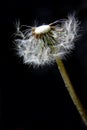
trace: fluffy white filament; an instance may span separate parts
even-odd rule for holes
[[[37,27],[33,27],[26,29],[28,30],[23,31],[18,27],[19,29],[16,35],[17,35],[17,38],[15,40],[16,42],[18,55],[23,58],[24,63],[29,64],[39,65],[43,65],[47,63],[53,63],[51,62],[55,61],[55,57],[58,56],[62,58],[63,56],[69,52],[71,51],[74,46],[74,42],[77,37],[78,27],[78,22],[75,18],[74,16],[69,16],[68,19],[65,20],[65,19],[61,21],[52,23],[48,25],[44,25]],[[54,24],[55,23],[55,26]]]

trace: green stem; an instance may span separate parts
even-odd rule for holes
[[[87,113],[86,113],[84,108],[83,107],[83,106],[80,101],[73,87],[68,75],[65,68],[63,63],[61,59],[57,57],[56,60],[56,62],[58,66],[58,68],[60,72],[62,77],[65,84],[65,86],[67,89],[69,93],[71,98],[77,109],[85,124],[87,127]]]

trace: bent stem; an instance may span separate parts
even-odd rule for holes
[[[71,98],[77,109],[85,124],[87,127],[87,112],[86,114],[85,110],[82,105],[73,87],[68,75],[65,68],[63,63],[61,59],[57,57],[56,60],[56,62],[58,66],[59,71],[60,71],[62,77],[65,84],[65,86],[67,89],[69,93]]]

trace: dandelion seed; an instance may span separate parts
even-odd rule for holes
[[[17,44],[18,55],[21,57],[23,57],[24,63],[29,64],[38,65],[42,65],[52,63],[55,61],[55,57],[58,56],[62,58],[63,57],[72,50],[74,46],[74,42],[77,36],[78,28],[78,22],[75,18],[74,16],[69,16],[68,19],[64,19],[56,21],[50,24],[46,25],[45,24],[37,27],[30,27],[27,29],[23,31],[21,31],[21,27],[20,27],[18,32],[18,27],[17,30],[18,36],[19,34],[21,38],[17,38],[15,41],[17,42],[16,46]]]

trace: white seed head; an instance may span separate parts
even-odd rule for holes
[[[16,35],[17,35],[20,37],[15,39],[16,42],[18,55],[21,57],[23,57],[24,63],[29,64],[38,65],[42,65],[54,62],[55,61],[55,57],[59,56],[61,58],[63,57],[72,50],[74,46],[74,42],[78,35],[77,36],[78,28],[78,22],[75,18],[74,16],[69,16],[68,19],[65,19],[61,21],[59,20],[55,22],[48,25],[44,25],[37,27],[33,27],[29,28],[24,31],[21,31],[21,27],[19,30]]]

